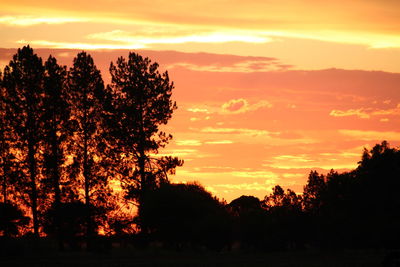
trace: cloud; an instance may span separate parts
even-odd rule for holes
[[[240,98],[242,99],[233,99],[222,105],[222,108],[224,112],[229,113],[239,113],[246,112],[247,109],[249,105],[247,101],[247,100]]]
[[[28,44],[39,46],[41,47],[56,48],[79,49],[79,50],[83,49],[85,50],[108,49],[139,49],[144,48],[144,46],[139,44],[119,44],[97,43],[90,43],[78,42],[80,43],[72,42],[63,42],[43,40],[20,40],[16,42],[23,45]]]
[[[83,22],[88,21],[87,19],[67,17],[45,17],[23,16],[0,16],[0,24],[2,24],[12,26],[32,26],[42,24],[61,24],[77,22]]]
[[[177,142],[176,140],[176,145],[181,146],[201,146],[202,144],[203,143],[199,140],[178,140]]]
[[[266,193],[272,191],[273,186],[274,188],[274,183],[272,183],[268,180],[264,183],[255,182],[251,183],[231,184],[219,184],[213,185],[213,188],[217,187],[219,190],[224,189],[242,191],[265,191]]]
[[[278,178],[278,175],[275,173],[270,171],[260,170],[251,170],[247,171],[234,171],[230,172],[231,175],[236,177],[249,178],[268,178],[268,181],[273,182]]]
[[[212,144],[210,145],[219,144],[231,144],[234,142],[230,140],[216,140],[214,141],[206,141],[205,144]]]
[[[303,169],[305,175],[310,169],[314,169],[318,168],[327,170],[334,169],[354,169],[357,165],[357,163],[361,155],[363,148],[358,146],[350,149],[343,150],[339,152],[326,152],[316,153],[316,152],[305,154],[286,154],[274,156],[269,159],[265,159],[263,166],[265,167],[278,169],[285,170]]]
[[[206,108],[188,108],[187,111],[195,113],[203,113],[210,114],[211,112]]]
[[[206,133],[213,133],[232,134],[243,134],[253,136],[264,136],[277,135],[280,133],[276,132],[272,132],[265,130],[252,129],[242,128],[221,128],[209,127],[205,127],[200,130],[201,132]]]
[[[340,134],[354,138],[358,140],[368,141],[370,142],[374,141],[378,141],[379,142],[383,140],[394,141],[400,141],[400,132],[390,131],[373,131],[353,130],[349,130],[343,129],[338,131]]]
[[[363,119],[368,119],[372,116],[395,115],[400,115],[400,105],[399,103],[396,107],[388,109],[382,109],[362,108],[357,109],[341,110],[332,110],[329,115],[331,116],[338,117],[356,116]],[[385,104],[389,104],[391,102],[385,101]]]
[[[179,62],[168,65],[168,69],[179,68],[184,68],[190,70],[196,71],[211,72],[235,72],[246,73],[259,72],[280,71],[284,71],[289,69],[293,67],[292,65],[281,64],[277,61],[265,60],[249,60],[243,59],[242,61],[234,63],[230,65],[212,64],[204,65],[206,64],[197,64],[185,62]]]
[[[160,8],[164,3],[160,1],[133,1],[119,0],[114,1],[106,0],[98,0],[95,5],[89,1],[71,1],[59,3],[44,0],[36,1],[21,0],[17,1],[2,1],[2,13],[8,14],[12,13],[37,14],[61,16],[77,16],[90,19],[91,22],[113,25],[127,25],[132,27],[141,24],[149,25],[149,30],[167,25],[171,27],[192,29],[193,35],[198,36],[205,32],[240,32],[242,37],[230,37],[231,33],[222,40],[244,42],[265,42],[266,38],[286,37],[308,39],[350,44],[360,44],[375,48],[400,47],[400,39],[397,33],[399,22],[396,11],[400,9],[398,1],[356,1],[348,3],[345,11],[341,1],[330,1],[328,6],[324,1],[317,2],[313,1],[254,1],[250,4],[240,1],[233,1],[228,3],[224,1],[202,1],[168,2],[168,8]],[[130,38],[136,34],[120,30],[97,33],[97,38],[128,37]],[[202,41],[215,42],[215,37],[206,38],[202,37]]]
[[[314,160],[311,160],[308,156],[304,155],[281,155],[279,156],[275,156],[274,159],[279,160],[285,161],[300,162],[311,162]]]
[[[363,119],[367,119],[370,118],[370,115],[364,111],[364,109],[360,108],[362,109],[351,109],[343,111],[341,110],[332,110],[329,115],[335,117],[343,117],[352,116],[356,116]]]
[[[400,104],[397,104],[397,106],[393,108],[387,109],[375,110],[377,111],[372,112],[372,115],[400,115]]]
[[[253,111],[257,110],[261,108],[271,108],[272,104],[267,101],[260,101],[254,104],[249,104],[247,100],[242,98],[238,99],[234,99],[230,100],[222,105],[222,113],[227,114],[235,114],[244,113],[249,111]]]
[[[154,44],[172,44],[195,43],[223,43],[232,42],[255,43],[263,43],[270,42],[271,38],[261,35],[248,34],[244,31],[234,31],[230,30],[218,32],[199,32],[195,34],[187,32],[182,33],[178,31],[176,34],[171,36],[171,32],[169,31],[153,33],[150,36],[146,31],[135,33],[128,32],[120,30],[114,30],[109,32],[104,32],[89,34],[86,38],[96,40],[118,42],[128,45],[140,45],[144,47]]]

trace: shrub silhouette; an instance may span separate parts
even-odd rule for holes
[[[0,203],[0,232],[2,236],[13,237],[18,236],[20,232],[20,228],[26,226],[29,222],[29,217],[24,216],[23,212],[18,206],[7,203]]]
[[[195,183],[187,184],[168,184],[166,183],[146,195],[146,201],[144,202],[142,218],[150,228],[154,238],[158,239],[165,242],[166,246],[178,248],[178,249],[192,247],[206,247],[210,249],[220,249],[226,245],[229,239],[230,231],[229,225],[230,221],[228,214],[225,209],[223,204],[215,198],[201,186]]]

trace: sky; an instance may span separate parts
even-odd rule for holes
[[[363,150],[385,139],[394,147],[400,145],[400,2],[392,0],[338,1],[283,0],[279,1],[259,0],[253,1],[223,0],[170,1],[104,0],[92,1],[0,0],[0,67],[6,65],[18,47],[29,44],[45,59],[52,53],[63,64],[70,66],[73,58],[80,50],[87,50],[93,56],[105,80],[109,82],[108,65],[120,56],[127,56],[129,51],[135,51],[159,63],[161,71],[167,70],[175,85],[173,97],[179,106],[165,129],[174,135],[173,142],[160,153],[177,155],[186,161],[170,179],[177,182],[198,181],[214,194],[229,201],[242,195],[254,195],[262,199],[276,183],[300,193],[311,169],[326,172],[332,168],[343,171],[355,168]]]

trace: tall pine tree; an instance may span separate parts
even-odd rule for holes
[[[72,135],[73,132],[70,126],[70,116],[71,112],[68,100],[68,96],[65,84],[67,77],[66,67],[58,65],[57,60],[51,55],[45,63],[44,92],[44,111],[43,115],[44,129],[44,168],[46,176],[46,184],[54,195],[54,207],[57,208],[60,206],[62,199],[61,186],[63,175],[63,166],[66,160],[64,151],[67,144],[66,143]]]
[[[155,188],[161,176],[155,175],[168,171],[172,171],[183,162],[171,157],[155,160],[150,157],[151,153],[158,153],[158,149],[164,147],[172,137],[160,130],[160,126],[167,123],[176,107],[176,103],[171,100],[173,84],[169,79],[168,73],[159,73],[157,63],[151,63],[150,59],[141,56],[135,53],[130,53],[128,60],[122,57],[118,58],[116,64],[111,63],[110,70],[112,80],[110,85],[113,95],[112,111],[110,112],[108,129],[112,138],[108,138],[120,155],[118,166],[123,178],[122,183],[128,192],[128,197],[136,200],[138,204],[139,225],[142,231],[146,231],[146,226],[140,222],[141,212],[143,208],[146,192]]]
[[[4,72],[3,85],[6,91],[7,98],[6,105],[6,121],[9,122],[12,130],[13,150],[19,160],[19,165],[23,174],[18,182],[18,191],[25,193],[28,197],[26,203],[30,208],[32,213],[34,236],[39,237],[39,201],[40,167],[38,163],[41,159],[40,144],[43,134],[43,125],[41,119],[43,111],[43,85],[44,69],[41,58],[37,56],[29,46],[25,46],[15,54],[9,64],[5,68]]]
[[[106,96],[104,85],[100,72],[95,65],[92,57],[85,52],[80,52],[74,60],[73,65],[69,72],[68,83],[72,107],[72,119],[76,128],[74,139],[75,146],[73,150],[74,162],[71,169],[74,175],[82,178],[82,182],[84,194],[84,200],[88,213],[86,220],[87,234],[88,242],[90,242],[90,237],[94,235],[96,231],[96,226],[94,222],[93,206],[98,210],[106,201],[108,183],[106,171],[102,163],[103,158],[101,154],[99,148],[102,142],[101,127],[103,107]]]

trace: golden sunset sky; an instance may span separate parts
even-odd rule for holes
[[[70,66],[75,55],[82,50],[90,51],[105,80],[109,82],[108,65],[119,56],[127,56],[129,51],[135,51],[158,62],[162,70],[167,70],[175,84],[174,98],[179,107],[166,129],[175,136],[173,142],[160,153],[177,155],[185,160],[185,165],[179,169],[173,181],[198,181],[219,197],[229,201],[244,194],[263,198],[276,183],[300,193],[311,169],[326,172],[331,169],[346,170],[356,167],[364,147],[368,148],[385,139],[393,146],[400,145],[400,0],[328,1],[284,0],[280,1],[205,1],[140,1],[134,0],[64,1],[26,0],[0,1],[0,67],[6,65],[18,47],[30,44],[45,60],[51,52],[62,63]]]

